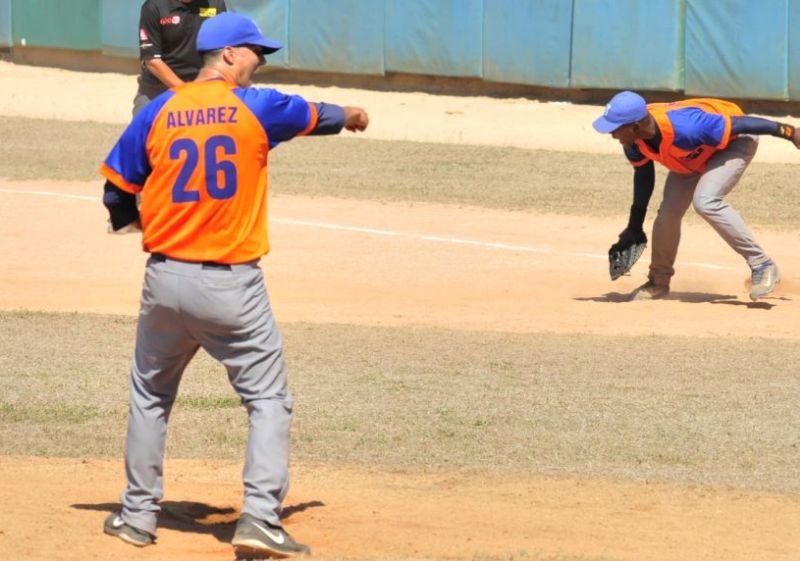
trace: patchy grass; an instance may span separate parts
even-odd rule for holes
[[[512,148],[321,137],[298,139],[281,146],[271,154],[271,189],[280,193],[387,201],[430,202],[588,216],[626,216],[631,201],[632,171],[622,156],[549,151]],[[59,180],[99,180],[97,169],[122,131],[122,126],[89,122],[63,122],[30,118],[0,117],[0,176],[16,180],[50,179]],[[755,161],[729,199],[751,225],[787,229],[797,228],[797,210],[800,206],[800,190],[795,188],[798,165],[761,163]],[[649,206],[653,216],[660,197],[658,189]],[[665,176],[663,168],[657,166],[659,183]]]
[[[515,334],[339,325],[286,324],[282,327],[296,404],[292,451],[297,459],[395,468],[456,469],[575,475],[727,485],[794,492],[799,491],[800,411],[798,407],[800,342],[756,339],[700,339],[669,337],[606,337],[583,335]],[[135,334],[135,319],[115,316],[0,312],[0,454],[119,456],[126,428],[129,359]],[[245,447],[247,420],[221,366],[201,352],[187,370],[170,424],[169,448],[171,457],[240,458]]]

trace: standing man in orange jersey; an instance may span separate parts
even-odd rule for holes
[[[163,490],[162,470],[167,423],[184,369],[200,347],[222,363],[249,416],[249,434],[243,473],[244,503],[233,541],[238,555],[262,554],[283,557],[307,553],[309,548],[295,541],[280,525],[281,506],[288,487],[289,433],[293,401],[288,387],[281,337],[274,320],[258,260],[270,250],[267,234],[268,155],[271,149],[297,136],[366,130],[369,116],[362,108],[312,102],[271,89],[251,87],[251,76],[281,44],[264,37],[254,21],[240,14],[227,12],[204,21],[196,42],[205,63],[195,81],[177,86],[153,100],[130,123],[99,170],[106,180],[104,198],[113,232],[141,229],[143,250],[151,254],[147,262],[130,379],[130,411],[125,455],[127,486],[122,495],[122,510],[106,518],[104,531],[136,546],[153,544]],[[135,195],[141,193],[141,209],[137,208]]]
[[[736,185],[758,149],[758,135],[771,135],[787,139],[800,149],[800,133],[794,126],[747,115],[735,104],[724,100],[705,98],[669,103],[648,103],[636,92],[624,91],[614,96],[607,105],[604,114],[594,121],[593,126],[599,132],[609,134],[622,144],[626,157],[634,167],[634,193],[628,224],[609,251],[610,256],[647,241],[643,228],[644,219],[655,184],[654,160],[669,169],[664,188],[663,199],[653,226],[651,262],[648,281],[634,292],[633,299],[660,299],[669,294],[680,239],[682,219],[690,204],[715,230],[730,247],[744,258],[751,271],[750,298],[755,301],[770,294],[780,279],[778,267],[757,242],[740,216],[725,199]]]

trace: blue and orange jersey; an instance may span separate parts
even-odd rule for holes
[[[626,156],[634,166],[640,166],[652,160],[659,162],[672,171],[679,173],[700,173],[705,171],[709,159],[716,153],[725,149],[735,137],[731,131],[731,117],[745,114],[739,106],[729,101],[706,98],[698,98],[678,102],[648,104],[648,111],[655,119],[659,129],[659,136],[653,141],[639,139],[629,148],[625,149]]]
[[[267,88],[243,88],[221,80],[185,83],[159,96],[134,118],[99,169],[103,176],[125,192],[141,194],[140,214],[143,250],[186,261],[210,261],[233,264],[258,259],[269,251],[267,224],[268,152],[282,142],[309,133],[317,124],[317,107],[298,96],[292,96]]]

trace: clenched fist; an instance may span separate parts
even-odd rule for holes
[[[360,131],[364,131],[367,127],[369,123],[369,117],[364,109],[356,107],[344,107],[345,115],[345,124],[344,128],[352,132]]]

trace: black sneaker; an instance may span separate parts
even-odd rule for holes
[[[123,521],[119,513],[111,513],[105,520],[103,528],[104,533],[118,537],[125,542],[138,547],[143,547],[154,543],[154,536],[148,533],[133,527]]]
[[[298,543],[280,526],[276,527],[266,522],[259,520],[248,514],[242,514],[238,522],[232,542],[238,560],[257,559],[263,559],[267,557],[285,558],[311,554],[308,546]]]

